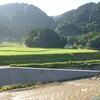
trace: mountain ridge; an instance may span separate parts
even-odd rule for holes
[[[56,23],[55,22],[51,17],[47,16],[45,12],[42,11],[42,10],[35,6],[30,4],[31,5],[22,3],[21,4],[19,3],[12,3],[10,4],[1,5],[0,8],[0,24],[6,25],[9,28],[14,32],[12,33],[16,35],[16,38],[23,38],[24,35],[29,31],[37,27],[43,27],[41,28],[47,27],[51,29],[54,29],[56,27]],[[1,32],[0,32],[1,35],[3,33]]]
[[[99,29],[100,25],[100,2],[98,3],[91,3],[93,2],[85,4],[74,10],[69,11],[59,16],[54,17],[54,19],[58,25],[56,29],[59,34],[62,35],[62,34],[66,35],[74,34],[74,32],[77,33],[83,34],[81,33],[87,33],[93,31],[100,32],[100,27]],[[77,26],[76,31],[71,31],[73,32],[69,34],[68,34],[69,30],[67,33],[67,31],[69,27],[70,24],[70,28],[70,30],[72,26],[71,25],[74,25],[76,28]],[[79,31],[79,30],[77,32],[77,28],[78,29],[80,29],[80,31],[80,32]],[[64,31],[66,32],[63,32]]]

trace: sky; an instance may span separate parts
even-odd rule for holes
[[[15,2],[21,3],[25,3],[32,4],[38,7],[42,10],[48,15],[50,16],[54,16],[62,14],[70,10],[75,9],[76,9],[80,6],[86,3],[93,2],[97,3],[100,2],[100,0],[1,0],[0,3],[0,5],[11,3],[17,3]]]

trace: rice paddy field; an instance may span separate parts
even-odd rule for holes
[[[83,49],[72,49],[50,48],[29,48],[22,46],[1,46],[0,49],[0,65],[7,65],[21,67],[39,67],[56,68],[57,68],[76,67],[74,66],[79,67],[88,67],[88,66],[90,67],[96,65],[100,65],[100,51],[95,50]]]
[[[44,48],[34,48],[20,47],[1,47],[0,50],[0,56],[4,56],[4,55],[8,56],[15,55],[33,55],[34,53],[34,55],[49,54],[65,54],[80,53],[93,53],[98,51],[95,50],[81,49],[62,49],[56,48],[58,49],[54,48],[55,49],[49,48],[50,49]]]

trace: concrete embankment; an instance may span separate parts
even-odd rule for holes
[[[39,68],[1,68],[0,71],[0,86],[15,84],[23,84],[41,82],[61,81],[65,81],[75,79],[81,78],[90,77],[98,75],[100,75],[100,71],[92,70],[83,70],[67,69],[55,69]]]

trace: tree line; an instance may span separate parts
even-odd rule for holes
[[[68,35],[67,40],[70,46],[72,46],[74,48],[89,48],[96,49],[100,49],[100,32],[88,32],[90,33],[79,35],[73,36],[69,36]]]
[[[27,34],[26,35],[24,39],[24,41],[26,45],[26,46],[31,47],[36,47],[51,48],[64,48],[65,45],[68,44],[68,47],[71,48],[87,48],[100,49],[100,32],[90,32],[86,34],[77,35],[73,36],[59,36],[59,34],[55,32],[55,31],[48,28],[37,28],[31,31]]]

